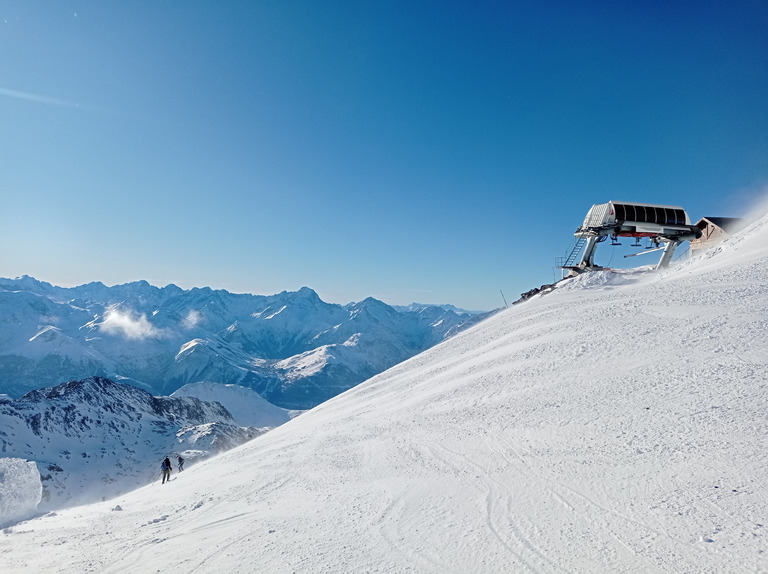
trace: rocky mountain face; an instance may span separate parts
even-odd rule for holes
[[[180,453],[191,466],[195,461],[237,446],[263,433],[269,429],[238,426],[228,411],[220,403],[203,401],[193,397],[156,397],[143,390],[98,376],[29,392],[18,399],[0,399],[0,456],[34,461],[40,473],[43,489],[42,500],[37,510],[44,511],[112,497],[152,482],[159,474],[160,461],[168,455],[175,465],[175,455]]]
[[[449,307],[416,305],[396,309],[372,298],[345,306],[325,303],[309,288],[267,296],[236,294],[208,288],[183,290],[173,284],[160,289],[143,281],[110,287],[97,282],[72,288],[59,288],[26,276],[18,279],[0,279],[0,392],[15,398],[33,389],[97,375],[131,383],[157,395],[167,395],[186,384],[204,381],[238,385],[253,389],[273,404],[289,409],[307,409],[436,344],[488,316],[459,312]]]

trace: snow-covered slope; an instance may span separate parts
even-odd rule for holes
[[[207,288],[185,291],[173,285],[160,289],[144,281],[111,287],[96,283],[65,289],[27,277],[0,280],[0,392],[17,397],[30,390],[90,376],[103,376],[132,383],[158,395],[168,395],[185,384],[208,381],[250,387],[274,404],[291,409],[307,409],[408,358],[485,317],[431,305],[398,311],[372,298],[344,307],[323,302],[310,288],[268,296],[241,295]],[[313,370],[291,369],[290,364],[309,353],[315,355]]]
[[[383,373],[245,445],[200,464],[165,486],[146,487],[107,502],[65,511],[20,524],[0,533],[0,555],[7,572],[152,572],[166,563],[190,572],[567,573],[699,573],[768,571],[768,282],[768,221],[763,219],[716,252],[668,272],[626,282],[626,275],[582,276],[549,294],[532,298]]]
[[[190,395],[179,397],[155,397],[140,389],[101,378],[89,378],[27,393],[19,399],[0,401],[0,451],[3,457],[14,457],[35,462],[43,483],[41,510],[55,509],[112,497],[151,482],[159,473],[159,464],[163,457],[180,453],[190,464],[248,441],[269,429],[238,424],[220,403],[203,401]],[[260,427],[276,426],[266,419]]]
[[[265,427],[274,428],[286,422],[292,418],[292,413],[271,404],[255,392],[249,389],[235,385],[225,385],[209,382],[200,382],[186,385],[174,392],[170,397],[194,397],[202,401],[219,403],[226,409],[238,426]]]

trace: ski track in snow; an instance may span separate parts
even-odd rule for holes
[[[510,309],[352,389],[247,444],[177,474],[169,485],[154,484],[107,502],[66,510],[7,528],[0,536],[0,560],[4,572],[147,572],[174,566],[187,572],[554,573],[673,573],[768,572],[768,448],[768,241],[768,225],[754,226],[751,237],[728,243],[709,255],[664,273],[622,279],[619,286],[607,275],[587,288],[574,282]]]

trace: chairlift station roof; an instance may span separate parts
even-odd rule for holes
[[[695,232],[696,227],[691,225],[690,218],[682,207],[677,206],[609,201],[608,203],[593,205],[584,220],[583,224],[575,233],[576,237],[600,236],[605,235],[636,237],[662,237],[671,239],[690,234]]]

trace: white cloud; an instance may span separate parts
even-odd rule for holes
[[[188,314],[186,318],[182,322],[183,326],[188,329],[194,328],[199,324],[202,319],[202,316],[200,312],[196,310],[191,310]]]
[[[131,339],[143,339],[151,337],[159,337],[164,335],[163,331],[155,327],[150,323],[145,315],[112,307],[106,311],[103,322],[99,325],[101,330],[107,333],[115,335],[121,335],[126,338]]]
[[[750,221],[755,221],[765,216],[768,212],[768,185],[764,185],[755,191],[750,201],[748,198],[747,204],[749,207],[747,218]]]
[[[61,107],[78,108],[79,104],[43,95],[27,92],[0,87],[0,96],[4,96],[36,103]]]

